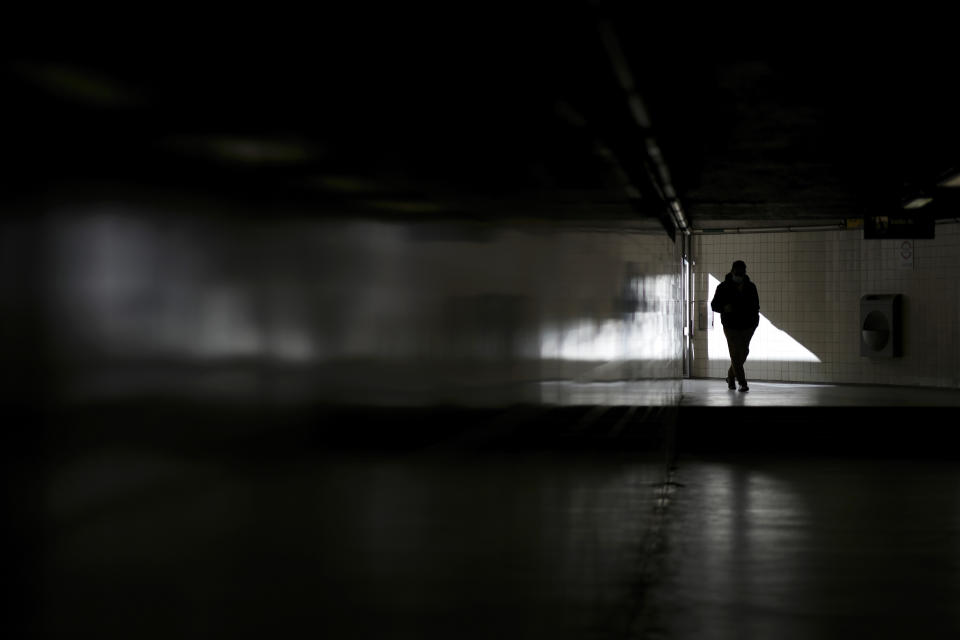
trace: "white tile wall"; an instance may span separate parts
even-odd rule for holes
[[[44,284],[45,324],[51,326],[51,358],[62,398],[88,400],[106,393],[215,393],[237,398],[282,401],[382,397],[431,402],[472,396],[471,389],[509,389],[547,381],[679,380],[683,374],[681,248],[664,233],[634,234],[516,224],[477,230],[445,224],[362,221],[257,225],[238,222],[223,226],[174,218],[162,229],[149,217],[133,210],[119,214],[73,217],[50,225],[50,263],[35,267],[50,277]],[[182,362],[191,373],[171,377],[159,362]],[[220,384],[225,374],[241,382]]]
[[[708,295],[708,273],[721,281],[735,259],[744,260],[760,294],[762,316],[815,354],[819,362],[803,362],[787,359],[763,359],[765,345],[758,329],[746,367],[748,379],[780,381],[916,385],[960,388],[960,224],[937,224],[935,240],[914,240],[914,267],[902,268],[899,252],[901,240],[865,240],[860,230],[707,235],[694,236],[696,300],[705,301]],[[903,295],[903,357],[883,360],[859,356],[859,305],[863,294],[899,293]],[[729,363],[725,359],[708,357],[708,341],[722,335],[697,329],[694,336],[695,354],[693,376],[724,378]]]

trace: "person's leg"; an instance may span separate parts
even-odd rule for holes
[[[743,366],[748,352],[748,332],[740,329],[730,331],[730,348],[734,371],[737,382],[743,387],[747,387],[747,383]]]
[[[743,388],[748,388],[744,366],[749,353],[749,346],[756,328],[750,328],[742,331],[740,346],[741,347],[739,363],[739,370],[740,376],[737,378]]]
[[[736,389],[734,382],[736,378],[736,371],[735,367],[736,357],[736,342],[733,329],[729,329],[724,325],[723,329],[727,344],[731,363],[728,369],[726,380],[729,389]]]
[[[737,376],[737,380],[743,389],[749,389],[745,373],[744,365],[749,353],[749,345],[756,328],[747,328],[749,329],[738,330],[735,337],[736,347],[736,353],[735,368]]]

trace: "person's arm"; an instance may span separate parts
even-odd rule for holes
[[[758,290],[756,286],[751,284],[751,296],[752,310],[758,312],[760,307],[759,300]]]
[[[723,289],[723,285],[721,282],[717,287],[713,298],[711,302],[711,309],[715,312],[723,312],[724,302]]]
[[[720,313],[729,313],[733,311],[731,296],[725,282],[719,284],[716,290],[711,306],[714,311]]]

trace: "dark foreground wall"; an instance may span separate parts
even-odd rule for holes
[[[342,637],[369,637],[393,626],[457,635],[466,614],[482,636],[516,624],[581,629],[618,604],[591,575],[614,567],[649,523],[645,514],[632,519],[624,544],[601,545],[588,561],[565,566],[568,547],[591,535],[594,511],[614,520],[638,496],[647,512],[665,475],[665,441],[681,373],[678,248],[663,234],[643,235],[541,225],[320,220],[305,214],[273,216],[210,208],[203,204],[118,198],[22,212],[3,227],[4,463],[8,533],[14,539],[9,624],[15,635],[54,636],[69,633],[208,636],[248,629],[308,627]],[[476,609],[466,609],[460,591],[447,596],[449,581],[468,580],[477,566],[496,566],[495,584],[519,570],[527,579],[491,594],[481,583]],[[622,457],[625,443],[640,456],[609,466],[580,457],[585,448]],[[400,538],[459,523],[426,546]],[[587,501],[590,514],[569,524],[564,511]],[[637,490],[606,494],[609,482],[625,482]],[[544,445],[560,456],[554,464],[541,461]],[[570,602],[579,603],[566,618],[549,621]],[[528,606],[532,588],[541,604]],[[658,408],[635,407],[639,398]]]
[[[96,202],[52,207],[5,226],[4,303],[12,314],[4,335],[23,371],[5,372],[19,399],[29,386],[57,405],[154,397],[285,407],[322,402],[422,405],[445,402],[495,404],[540,400],[518,386],[558,380],[584,381],[674,379],[681,375],[681,310],[678,248],[664,233],[634,234],[537,223],[423,222],[393,223],[381,220],[321,220],[302,213],[258,211],[256,216],[203,203],[98,198]]]

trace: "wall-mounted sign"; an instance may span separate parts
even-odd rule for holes
[[[697,301],[698,311],[697,318],[698,316],[697,329],[707,331],[714,329],[714,313],[708,306],[707,301]]]
[[[903,240],[900,244],[897,251],[900,269],[914,269],[914,243],[910,240]]]
[[[935,223],[933,217],[928,214],[910,214],[907,210],[890,215],[870,216],[864,217],[864,239],[934,239]]]

